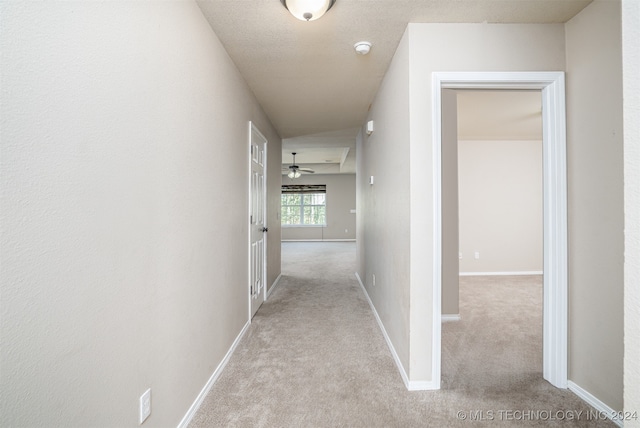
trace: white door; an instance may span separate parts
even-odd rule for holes
[[[265,177],[266,167],[266,140],[255,126],[251,123],[251,139],[250,143],[251,163],[250,195],[250,270],[249,274],[250,280],[249,288],[251,319],[264,301],[266,289],[266,234],[267,230],[266,223],[266,181]]]

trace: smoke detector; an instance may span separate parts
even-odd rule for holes
[[[370,42],[365,41],[362,41],[355,43],[354,48],[357,54],[361,55],[365,55],[369,53],[372,45]]]

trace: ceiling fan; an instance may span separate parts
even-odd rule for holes
[[[296,166],[295,160],[296,152],[292,152],[293,160],[293,164],[289,165],[287,169],[285,169],[285,173],[288,169],[288,174],[287,174],[289,178],[296,178],[300,177],[302,172],[307,173],[315,173],[315,171],[311,169],[307,168],[300,168],[297,164]]]

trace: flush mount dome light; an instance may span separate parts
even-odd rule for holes
[[[302,21],[313,21],[323,16],[334,4],[336,0],[281,0],[281,2],[293,16]]]
[[[362,55],[367,55],[370,51],[372,45],[370,42],[366,41],[363,41],[355,43],[354,48],[357,54]]]

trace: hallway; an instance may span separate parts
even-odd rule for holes
[[[459,1],[342,1],[325,17],[311,23],[298,22],[279,1],[0,1],[1,102],[0,107],[0,426],[32,427],[92,426],[162,428],[197,422],[202,426],[453,425],[457,408],[497,410],[514,405],[514,393],[493,376],[485,375],[489,385],[469,394],[458,380],[467,376],[446,377],[452,360],[442,361],[443,390],[409,393],[353,272],[357,269],[365,281],[378,280],[371,292],[390,337],[415,386],[428,386],[438,356],[432,345],[440,323],[431,317],[438,273],[439,202],[438,123],[434,74],[564,73],[564,125],[556,135],[562,140],[567,186],[549,182],[566,192],[567,249],[568,299],[547,299],[570,309],[566,333],[570,344],[567,381],[572,390],[604,412],[639,411],[640,402],[640,169],[639,74],[640,1],[634,0],[479,0]],[[358,230],[358,265],[354,266],[352,249],[326,244],[293,244],[285,248],[285,271],[281,272],[281,197],[283,177],[294,142],[301,167],[322,171],[329,165],[336,171],[355,165],[357,198],[341,211],[355,219],[355,226],[340,226],[336,240]],[[285,275],[252,324],[249,316],[250,264],[249,163],[251,125],[255,125],[268,141],[266,209],[269,227],[265,283],[270,286]],[[527,407],[547,408],[545,383],[529,384]],[[571,392],[551,390],[554,409],[584,406]],[[308,165],[300,148],[337,150]],[[374,43],[369,56],[356,55],[352,46],[360,39]],[[460,343],[456,350],[477,359],[476,349]],[[212,391],[197,420],[194,414]]]
[[[346,426],[388,427],[431,426],[469,426],[470,421],[457,416],[460,410],[468,418],[484,418],[472,422],[473,426],[491,425],[497,423],[522,424],[517,415],[499,411],[540,411],[525,422],[529,425],[547,426],[555,423],[564,426],[614,426],[610,421],[587,419],[588,406],[571,392],[555,389],[543,380],[532,380],[530,385],[513,385],[518,391],[501,389],[501,385],[448,385],[445,380],[443,390],[414,392],[407,391],[364,295],[354,275],[355,243],[290,242],[283,244],[283,265],[280,283],[259,311],[223,373],[213,387],[192,421],[190,427],[323,427]],[[443,364],[443,376],[462,370],[450,362]],[[519,391],[532,395],[526,403],[516,401]],[[443,338],[444,350],[455,337]],[[558,411],[563,411],[562,417],[551,418]],[[479,376],[483,383],[492,377]]]

